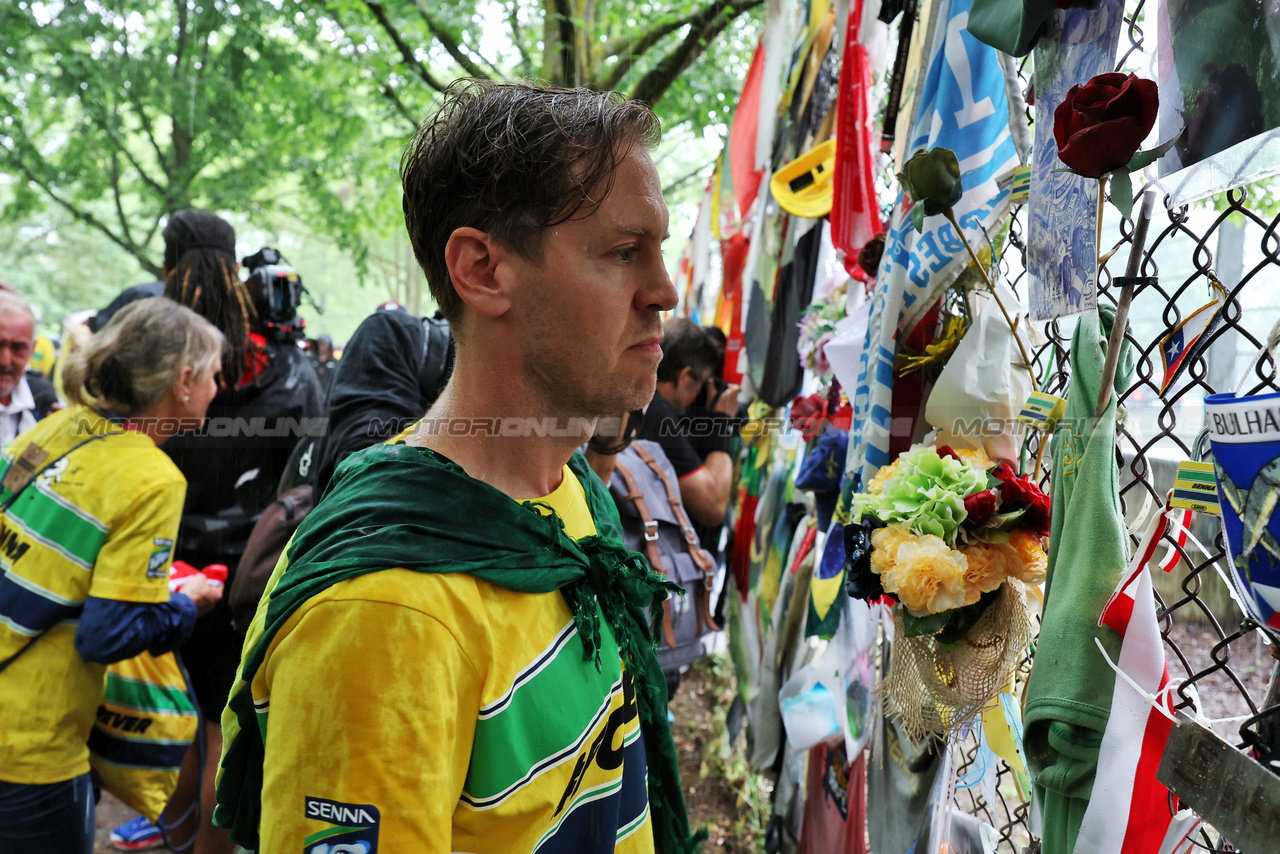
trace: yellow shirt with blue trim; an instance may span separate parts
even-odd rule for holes
[[[304,604],[279,630],[251,688],[260,721],[266,716],[260,851],[265,852],[437,852],[583,854],[650,854],[654,850],[648,804],[646,762],[635,694],[607,624],[602,619],[602,671],[584,659],[584,648],[562,593],[522,594],[461,573],[442,574],[390,569],[336,583]],[[541,501],[555,510],[575,539],[596,533],[582,487],[567,465],[560,486]]]
[[[35,640],[0,676],[0,780],[41,785],[70,779],[89,771],[86,741],[104,691],[105,665],[83,662],[73,645],[77,619],[87,597],[154,604],[169,600],[168,571],[187,486],[180,472],[147,435],[119,428],[82,406],[54,413],[21,436],[4,452],[0,479],[31,444],[39,447],[53,464],[31,481],[0,519],[0,662]],[[105,434],[64,456],[57,457],[90,437]],[[12,493],[0,489],[0,501],[7,501]]]

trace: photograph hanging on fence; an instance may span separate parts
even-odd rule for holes
[[[1177,142],[1160,162],[1160,184],[1171,193],[1173,204],[1183,204],[1280,173],[1280,5],[1260,0],[1163,0],[1157,6],[1158,35],[1157,62],[1161,109],[1158,125],[1161,141],[1177,136]]]

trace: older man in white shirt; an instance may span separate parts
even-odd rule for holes
[[[34,311],[22,298],[11,292],[0,291],[0,447],[6,447],[22,432],[34,426],[45,413],[40,410],[26,375],[26,369],[34,347],[36,321]]]

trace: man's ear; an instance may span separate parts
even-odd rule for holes
[[[451,234],[445,248],[445,260],[454,288],[463,302],[483,316],[498,317],[510,310],[511,300],[498,275],[498,268],[508,254],[489,234],[471,227],[460,227]]]

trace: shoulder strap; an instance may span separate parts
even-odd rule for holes
[[[29,485],[35,481],[38,477],[72,452],[96,440],[115,434],[111,433],[102,433],[93,436],[73,446],[42,466],[38,471],[34,472],[24,485],[17,490],[0,505],[0,512],[8,510]],[[32,646],[48,629],[32,637],[19,649],[0,663],[0,674]],[[0,575],[4,574],[0,570]]]
[[[649,509],[643,493],[631,471],[620,462],[615,462],[615,468],[622,478],[628,490],[625,498],[633,502],[643,524],[642,550],[656,572],[666,574],[656,546],[658,538],[658,523]]]
[[[701,548],[697,535],[686,512],[678,489],[668,478],[662,467],[653,456],[638,443],[631,446],[661,481],[666,491],[669,503],[680,525],[686,550],[696,566],[703,574],[703,586],[697,593],[699,601],[699,617],[708,629],[718,631],[721,627],[711,614],[710,596],[714,583],[716,565],[708,552]]]
[[[8,510],[29,485],[34,482],[39,476],[76,450],[94,441],[105,438],[111,435],[120,435],[113,433],[99,433],[75,445],[47,462],[31,475],[24,484],[0,504],[0,512]]]
[[[705,574],[713,574],[715,569],[713,561],[699,545],[697,535],[688,516],[678,489],[668,478],[662,467],[653,456],[637,444],[632,446],[640,457],[659,479],[663,485],[670,505],[681,529],[686,549],[700,570]]]
[[[437,398],[447,382],[449,373],[453,343],[450,327],[447,321],[430,318],[423,318],[422,322],[424,330],[423,353],[423,362],[420,376],[421,386],[429,398],[425,403],[430,404]]]
[[[654,517],[634,476],[624,464],[619,461],[615,463],[615,469],[621,476],[628,490],[627,499],[633,502],[643,524],[643,537],[641,545],[646,558],[655,572],[665,576],[667,573],[657,549],[658,533],[658,522]],[[672,649],[677,647],[669,600],[664,601],[663,630],[664,639]]]

